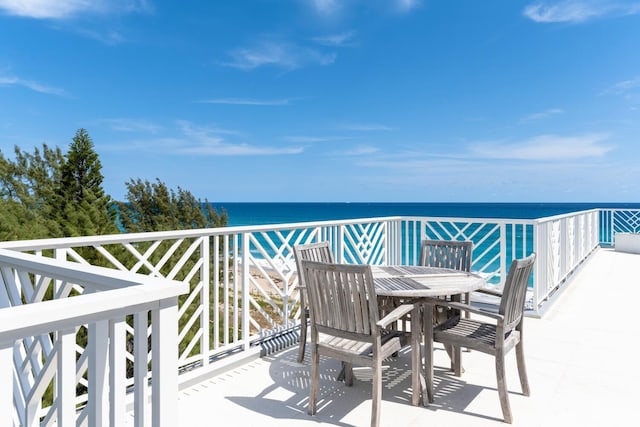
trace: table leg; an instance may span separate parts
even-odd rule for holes
[[[423,306],[423,322],[424,326],[423,330],[424,344],[424,361],[426,384],[426,394],[423,395],[423,404],[426,406],[434,401],[433,378],[433,318],[434,314],[433,309],[434,309],[433,305],[429,303],[425,303]]]
[[[411,314],[411,330],[412,338],[411,342],[412,366],[412,404],[416,407],[419,403],[421,395],[424,395],[426,386],[422,372],[421,346],[420,343],[420,323],[421,307],[417,304],[416,307]]]

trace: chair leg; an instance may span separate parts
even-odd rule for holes
[[[452,347],[452,369],[454,373],[455,376],[460,377],[462,374],[463,370],[461,362],[461,347],[457,346],[453,346],[455,347]]]
[[[522,339],[516,346],[516,354],[517,364],[522,391],[525,396],[530,396],[530,390],[527,377],[525,360],[524,355],[524,351]]]
[[[318,353],[314,345],[312,345],[311,352],[311,367],[310,390],[309,406],[308,413],[313,416],[316,412],[316,407],[319,390],[319,370],[320,358]]]
[[[344,377],[345,384],[350,387],[351,386],[353,386],[353,366],[351,363],[343,362],[342,365],[342,370]]]
[[[511,424],[512,422],[512,418],[510,406],[507,389],[505,373],[504,353],[500,351],[496,354],[495,358],[497,385],[503,416],[505,422]]]
[[[382,361],[378,360],[374,367],[373,377],[372,392],[372,406],[371,423],[371,427],[379,427],[380,411],[382,392],[382,371],[381,362]]]
[[[307,323],[308,316],[305,309],[305,313],[303,315],[303,319],[301,323],[299,343],[299,347],[297,359],[297,363],[302,363],[304,359],[305,350],[307,337],[307,327],[308,327]]]

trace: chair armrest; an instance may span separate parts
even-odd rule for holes
[[[418,307],[418,304],[410,303],[406,303],[397,307],[377,322],[376,324],[378,327],[385,328],[390,324],[399,320],[406,315]]]
[[[480,288],[473,292],[485,293],[483,294],[485,294],[498,297],[502,297],[502,292],[493,289],[487,288]]]
[[[504,320],[504,316],[500,314],[484,310],[465,304],[457,302],[450,302],[438,299],[429,298],[424,302],[439,306],[464,311],[480,315],[491,318],[498,321]]]

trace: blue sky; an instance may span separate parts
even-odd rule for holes
[[[513,0],[242,0],[231,1],[105,0],[0,0],[0,151],[11,158],[15,144],[28,151],[44,143],[66,149],[77,129],[86,127],[102,160],[105,190],[116,199],[123,200],[129,179],[161,180],[171,187],[189,189],[196,197],[213,201],[481,201],[492,202],[531,201],[640,202],[640,1],[604,0],[519,1]]]

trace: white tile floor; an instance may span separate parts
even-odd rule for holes
[[[525,351],[532,396],[521,396],[514,353],[507,356],[508,385],[515,426],[621,426],[640,425],[636,404],[640,406],[640,371],[638,367],[636,316],[640,299],[640,255],[626,254],[607,249],[601,249],[589,259],[563,293],[542,319],[526,318],[525,323]],[[334,380],[340,362],[324,361],[319,410],[315,417],[307,415],[309,365],[295,363],[296,348],[291,348],[272,356],[259,359],[191,386],[180,393],[179,404],[181,426],[301,426],[308,425],[369,426],[371,403],[370,377],[366,369],[356,370],[356,383],[350,388]],[[503,425],[492,358],[476,352],[463,352],[464,374],[459,379],[445,370],[448,360],[444,351],[438,347],[435,352],[436,376],[436,401],[427,408],[410,406],[409,351],[404,351],[386,366],[380,426],[476,426]],[[603,301],[620,301],[620,305],[601,308]]]

